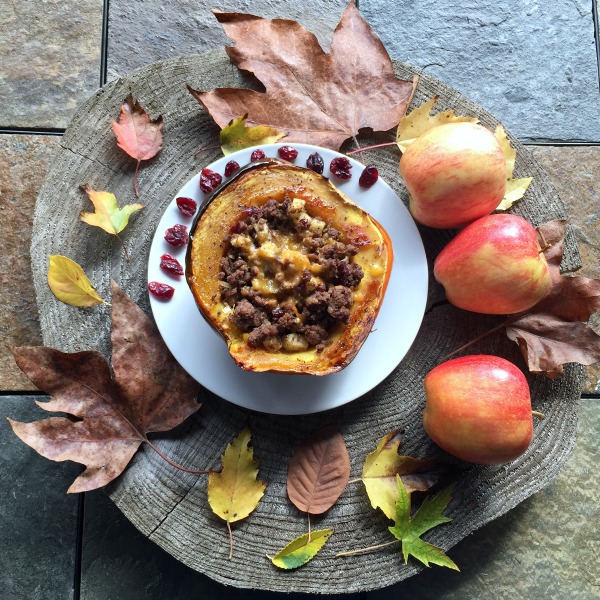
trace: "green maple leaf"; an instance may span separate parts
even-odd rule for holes
[[[442,514],[448,505],[454,484],[446,488],[434,497],[427,497],[411,519],[411,503],[410,496],[406,490],[399,476],[397,476],[398,490],[398,499],[396,505],[396,516],[395,525],[389,528],[390,532],[402,543],[402,550],[405,563],[411,555],[428,567],[432,563],[459,571],[458,566],[439,548],[420,539],[421,535],[439,525],[452,520]]]

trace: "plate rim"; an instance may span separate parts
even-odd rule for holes
[[[289,404],[283,403],[275,407],[262,407],[252,401],[248,402],[246,397],[239,398],[232,395],[223,394],[219,387],[202,380],[183,363],[161,329],[162,320],[159,307],[168,304],[149,295],[149,301],[155,323],[163,341],[177,362],[195,381],[220,398],[241,408],[253,410],[265,414],[288,416],[312,414],[332,410],[356,400],[382,383],[400,364],[414,343],[420,329],[424,316],[427,302],[429,281],[429,268],[422,238],[415,222],[397,192],[385,181],[379,178],[378,183],[398,200],[400,212],[404,211],[407,216],[418,241],[418,250],[421,260],[421,273],[422,281],[420,310],[412,316],[418,323],[404,350],[391,367],[383,375],[379,374],[374,381],[355,393],[348,394],[340,399],[327,402],[326,406],[313,406],[309,408],[291,409]],[[195,182],[201,197],[197,181],[203,168],[213,168],[215,164],[220,163],[224,166],[227,162],[246,155],[242,166],[251,162],[249,156],[253,150],[261,148],[270,159],[268,151],[291,145],[295,148],[310,152],[323,152],[347,158],[355,165],[367,166],[350,156],[332,149],[305,143],[278,142],[269,144],[262,144],[242,149],[216,159],[198,170],[179,187],[177,192],[166,205],[155,227],[149,252],[146,272],[147,282],[151,281],[152,260],[155,254],[154,250],[156,243],[161,244],[161,224],[171,207],[175,207],[175,199],[183,195],[183,190]],[[248,373],[253,377],[284,377],[286,382],[302,380],[312,377],[312,380],[330,381],[351,372],[351,366],[356,360],[374,333],[370,333],[357,355],[349,365],[339,372],[320,377],[301,374],[254,373],[246,371],[235,365],[235,372],[244,378]],[[323,175],[364,210],[369,211],[360,200],[355,199],[355,194],[339,187],[347,183],[333,176]],[[195,311],[200,314],[184,275],[183,279],[171,280],[185,285],[193,302]],[[226,343],[220,335],[207,323],[207,327],[225,349]],[[197,200],[199,211],[208,194]],[[389,290],[389,285],[381,305],[384,306]],[[375,321],[372,332],[376,330],[377,320],[381,314],[381,310]],[[233,360],[228,352],[224,355],[234,364]],[[394,262],[399,259],[394,248]],[[330,168],[326,162],[325,173]],[[191,218],[192,223],[196,217],[197,212]],[[179,214],[180,219],[190,219]],[[187,244],[181,248],[187,251]],[[382,227],[389,230],[384,222]],[[359,177],[354,177],[355,184]],[[281,405],[285,410],[279,410]],[[294,165],[301,166],[294,161]],[[366,194],[370,190],[365,188]]]

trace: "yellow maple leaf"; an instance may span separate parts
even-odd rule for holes
[[[69,305],[79,307],[88,307],[105,302],[98,294],[80,265],[74,261],[64,256],[58,255],[50,255],[47,279],[50,289],[57,299]]]
[[[264,125],[246,126],[247,114],[231,120],[228,125],[223,128],[220,133],[220,143],[224,156],[239,150],[262,144],[267,144],[274,143],[286,135],[274,128]]]
[[[501,147],[502,148],[506,163],[506,174],[507,180],[512,179],[516,157],[516,150],[512,147],[503,127],[500,123],[496,128],[494,134]]]
[[[86,192],[95,209],[95,213],[84,212],[80,212],[80,219],[87,224],[98,227],[110,234],[115,235],[119,233],[127,226],[130,215],[135,212],[143,208],[143,204],[130,204],[119,209],[115,195],[107,191],[98,191],[94,190],[87,184],[82,186]]]
[[[503,151],[506,163],[506,170],[507,184],[505,194],[501,202],[495,210],[506,210],[523,197],[533,178],[529,177],[517,179],[512,179],[513,175],[516,158],[516,149],[513,148],[502,125],[500,123],[496,128],[494,134],[500,145]]]
[[[507,181],[505,194],[501,202],[495,210],[506,210],[511,207],[514,202],[521,199],[525,193],[533,179],[533,177],[525,177],[527,178],[511,179]]]
[[[439,97],[436,96],[413,110],[401,119],[397,129],[396,142],[401,151],[404,152],[408,146],[420,136],[434,127],[448,123],[463,122],[478,123],[478,118],[460,116],[456,116],[454,110],[449,110],[434,114],[430,114]]]
[[[208,503],[215,514],[227,522],[230,538],[230,559],[233,551],[231,529],[230,524],[245,518],[256,508],[265,491],[266,484],[257,480],[258,470],[258,464],[253,457],[253,450],[250,445],[251,431],[246,427],[240,433],[227,447],[222,457],[222,472],[211,472],[208,477]]]
[[[431,472],[436,465],[433,461],[422,460],[397,454],[400,444],[400,434],[396,431],[392,431],[383,437],[375,450],[367,455],[363,466],[362,479],[373,508],[380,508],[388,518],[392,520],[396,519],[396,503],[398,499],[398,484],[396,478],[397,474],[401,477],[408,493],[415,491],[425,491],[438,481],[437,474]]]

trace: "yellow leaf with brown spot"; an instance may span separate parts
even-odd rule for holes
[[[413,110],[401,119],[397,129],[396,142],[401,151],[404,152],[408,146],[424,133],[437,126],[449,123],[464,122],[478,123],[478,118],[462,116],[456,116],[454,110],[449,110],[434,114],[430,114],[439,97],[435,97]]]
[[[51,255],[49,258],[49,266],[47,276],[48,284],[50,289],[57,299],[66,304],[78,307],[86,307],[100,304],[105,302],[98,294],[80,265],[74,261],[64,256],[58,255]]]
[[[248,428],[244,428],[240,434],[228,445],[222,457],[222,469],[220,473],[213,472],[209,474],[208,483],[208,500],[213,512],[221,518],[230,523],[246,518],[257,506],[264,493],[266,486],[263,482],[257,480],[258,470],[258,464],[253,457],[253,450],[250,445],[251,433]]]
[[[140,203],[126,205],[122,208],[118,207],[115,195],[107,191],[98,191],[94,190],[87,184],[82,186],[86,192],[95,209],[95,213],[84,212],[80,212],[80,219],[89,225],[99,227],[111,235],[117,235],[127,226],[130,215],[144,207]]]
[[[246,126],[246,121],[248,114],[231,120],[228,125],[223,128],[220,133],[220,143],[224,156],[239,150],[263,144],[267,144],[274,143],[286,135],[286,134],[266,125]]]
[[[437,466],[434,461],[418,459],[398,454],[401,438],[401,434],[397,431],[392,431],[383,437],[374,451],[367,455],[363,466],[362,479],[373,508],[380,508],[388,518],[394,520],[396,515],[396,503],[398,499],[398,484],[396,478],[398,474],[401,478],[404,486],[409,494],[413,491],[426,491],[439,481],[439,472],[434,470]]]

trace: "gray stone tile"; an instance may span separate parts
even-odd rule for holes
[[[130,523],[102,491],[86,493],[82,565],[81,600],[88,600],[190,600],[202,600],[216,598],[223,600],[304,600],[307,596],[300,594],[281,594],[247,590],[224,586],[188,568],[145,537]],[[361,600],[361,594],[343,594],[334,598],[338,600]]]
[[[3,342],[0,346],[0,390],[36,390],[35,386],[21,373],[8,350],[7,345],[38,345],[42,343],[30,264],[31,232],[36,199],[53,151],[58,145],[58,138],[50,136],[0,135],[0,244],[3,250],[0,266],[0,330]]]
[[[482,0],[458,3],[450,0],[427,0],[398,3],[391,0],[361,0],[360,10],[378,34],[393,57],[422,68],[463,93],[490,111],[522,140],[540,139],[600,141],[600,102],[592,10],[592,3],[588,0],[525,2]]]
[[[313,5],[285,0],[234,0],[215,2],[204,0],[110,0],[108,58],[108,70],[109,80],[129,74],[134,69],[158,60],[176,56],[196,54],[223,47],[230,42],[212,13],[212,9],[233,12],[251,13],[269,18],[281,17],[296,20],[315,33],[323,47],[328,48],[333,31],[346,4],[346,0],[324,0]],[[318,5],[318,15],[314,9]]]
[[[7,0],[0,3],[0,120],[0,127],[65,128],[77,106],[99,87],[100,76],[100,64],[103,0],[45,0],[41,2],[21,2],[14,0]]]
[[[597,566],[597,559],[600,548],[600,507],[597,494],[600,483],[597,440],[600,435],[600,402],[596,400],[583,400],[581,409],[576,446],[566,465],[552,483],[504,516],[476,532],[448,552],[461,569],[461,574],[435,567],[393,587],[366,595],[369,600],[384,600],[402,598],[418,598],[422,600],[471,600],[476,597],[491,600],[572,600],[596,600],[600,586],[600,572]]]
[[[29,422],[48,415],[34,404],[35,397],[25,396],[0,396],[0,527],[0,596],[8,600],[64,600],[72,597],[74,575],[78,496],[66,494],[66,489],[81,469],[73,463],[55,463],[40,456],[18,439],[12,432],[6,418]]]
[[[553,184],[567,208],[570,222],[573,226],[578,243],[583,266],[576,274],[582,276],[592,278],[600,278],[600,180],[598,176],[600,172],[600,147],[556,147],[534,146],[529,148],[551,178]],[[600,363],[586,367],[586,380],[584,384],[584,393],[600,393]],[[600,336],[600,312],[591,318],[591,326]]]

